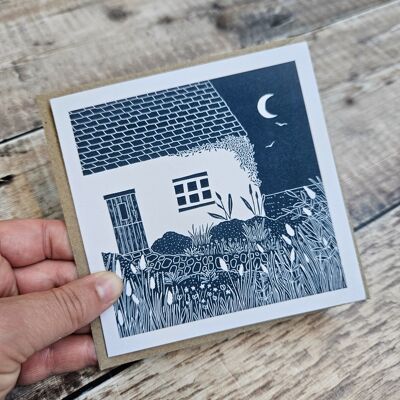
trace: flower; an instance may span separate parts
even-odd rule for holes
[[[260,266],[263,272],[267,274],[268,274],[268,270],[266,266],[262,263],[260,263]]]
[[[207,296],[211,297],[210,296],[213,294],[211,292],[207,292]]]
[[[204,289],[205,287],[204,283],[203,285],[202,283],[200,286],[201,289]]]
[[[138,301],[140,300],[136,297],[137,296],[132,293],[131,297],[134,302],[134,303],[138,305],[140,301]]]
[[[125,292],[126,296],[130,297],[132,293],[132,287],[129,281],[126,283]]]
[[[198,298],[198,294],[193,294],[195,295],[192,295],[193,300],[194,299]]]
[[[116,267],[114,268],[116,268],[115,272],[118,277],[122,279],[122,277],[121,264],[119,260],[117,259],[116,263]]]
[[[210,288],[211,286],[211,284],[207,284],[207,287]]]
[[[205,299],[202,299],[201,302],[204,303],[205,303]]]
[[[290,259],[291,263],[293,263],[295,259],[295,253],[293,248],[292,247],[290,254]]]
[[[186,286],[184,289],[185,294],[186,293],[190,292],[189,291],[189,290]]]
[[[304,213],[305,214],[308,216],[311,216],[312,214],[311,210],[305,207],[302,209]]]
[[[217,300],[217,296],[213,296],[213,298],[212,296],[213,300]]]
[[[218,289],[217,288],[213,288],[213,290],[215,293]]]
[[[286,223],[285,226],[286,232],[287,232],[289,236],[293,237],[295,234],[295,233],[293,229],[290,225]]]
[[[218,257],[217,260],[219,265],[221,269],[227,272],[228,271],[228,267],[225,261],[220,257]]]
[[[137,272],[137,269],[133,264],[132,262],[130,265],[130,268],[133,274],[137,274],[138,270]]]
[[[244,273],[244,269],[243,264],[240,264],[239,267],[238,272],[241,277],[242,277]]]
[[[228,288],[226,291],[226,294],[230,294],[231,292]]]
[[[182,295],[177,295],[177,299],[180,300],[182,299]]]
[[[145,257],[142,253],[139,263],[139,268],[142,270],[146,269],[147,264],[145,258]]]
[[[149,285],[150,289],[153,289],[151,290],[155,289],[155,281],[153,275],[151,278],[150,276],[150,281]]]
[[[167,304],[170,305],[172,304],[173,300],[173,296],[170,290],[167,290],[167,295],[166,293],[167,300]]]
[[[285,242],[290,245],[293,243],[291,241],[286,235],[282,234],[282,237]]]
[[[306,192],[308,196],[312,199],[315,199],[316,195],[316,193],[312,190],[309,188],[305,186],[303,186],[303,188]]]
[[[119,310],[118,309],[117,316],[119,325],[123,326],[124,325],[124,321],[122,312]]]
[[[256,247],[261,253],[264,253],[264,251],[263,247],[259,244],[257,244]]]
[[[194,291],[195,290],[195,286],[191,286],[191,290]]]

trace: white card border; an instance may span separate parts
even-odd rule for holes
[[[79,189],[87,177],[83,176],[68,114],[70,111],[151,92],[239,73],[288,62],[295,61],[322,178],[326,194],[346,280],[347,288],[339,290],[265,306],[180,325],[125,338],[119,337],[113,309],[109,309],[100,316],[107,353],[110,357],[150,348],[170,343],[270,320],[313,311],[332,306],[365,299],[366,294],[350,227],[348,221],[326,127],[318,91],[307,44],[299,43],[277,48],[257,52],[200,65],[158,74],[55,98],[50,100],[51,107],[79,224],[87,206],[80,195]],[[94,272],[100,270],[98,266],[92,267],[99,262],[88,248],[90,241],[86,236],[84,227],[80,226],[84,245],[90,270]]]

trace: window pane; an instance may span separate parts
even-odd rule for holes
[[[124,220],[128,218],[128,214],[127,209],[125,203],[120,203],[119,206],[119,211],[122,219]]]
[[[209,182],[207,178],[203,179],[200,182],[201,187],[204,188],[209,187]]]
[[[188,187],[188,191],[192,191],[197,190],[197,182],[195,181],[191,181],[193,182],[188,182],[187,187]]]
[[[196,192],[195,194],[192,194],[189,196],[191,204],[192,203],[198,202],[200,201],[199,196]]]
[[[180,185],[176,185],[175,188],[175,192],[176,194],[180,194],[184,192],[184,189],[183,184],[178,184]]]

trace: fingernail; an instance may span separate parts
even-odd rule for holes
[[[94,274],[96,277],[96,291],[99,297],[103,303],[112,303],[118,298],[122,291],[123,285],[122,280],[115,274],[111,272],[101,272]]]

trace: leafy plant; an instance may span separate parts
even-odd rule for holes
[[[251,199],[251,203],[243,197],[241,195],[241,199],[247,208],[251,211],[254,216],[265,216],[264,201],[264,194],[260,197],[258,193],[258,191],[253,191],[252,185],[250,183],[249,186],[249,192]]]
[[[262,222],[253,221],[255,222],[252,224],[243,224],[243,231],[244,235],[249,242],[254,243],[265,242],[270,234],[270,230],[269,229],[265,227],[265,220],[260,221]]]
[[[211,242],[211,235],[210,231],[213,226],[213,224],[209,225],[209,224],[204,225],[206,226],[202,225],[196,228],[193,224],[192,226],[192,230],[188,232],[190,237],[192,241],[192,245],[195,249],[196,248],[207,245]]]
[[[217,192],[215,192],[217,199],[216,205],[223,211],[224,215],[222,215],[214,213],[208,213],[210,216],[216,219],[223,220],[227,220],[225,221],[231,220],[232,216],[233,204],[233,202],[231,194],[228,194],[228,201],[227,208],[224,204],[221,195]]]

